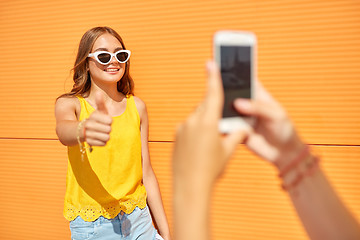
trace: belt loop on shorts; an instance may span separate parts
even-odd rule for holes
[[[119,220],[121,220],[122,219],[124,214],[125,214],[124,211],[121,210],[119,214],[118,215]]]

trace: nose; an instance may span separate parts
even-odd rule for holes
[[[110,64],[117,63],[118,63],[118,62],[115,56],[112,56],[111,59]]]

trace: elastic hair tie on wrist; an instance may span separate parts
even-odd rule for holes
[[[306,167],[304,171],[298,171],[296,177],[290,184],[286,185],[283,182],[282,187],[282,189],[286,191],[288,191],[293,188],[297,186],[304,178],[304,177],[311,176],[315,173],[319,166],[320,159],[319,158],[315,156],[311,156],[312,161],[306,163]]]
[[[305,144],[301,152],[286,166],[281,170],[278,176],[281,178],[283,178],[287,173],[301,162],[304,158],[310,154],[309,150],[309,146],[306,144]]]
[[[304,145],[304,146],[300,153],[286,166],[282,169],[278,176],[282,179],[292,170],[296,171],[296,176],[290,183],[285,185],[283,182],[281,186],[283,190],[288,191],[293,188],[297,186],[304,178],[304,177],[313,175],[318,168],[319,164],[319,160],[320,161],[318,157],[314,156],[310,153],[310,149],[308,145]],[[305,169],[301,170],[298,167],[299,164],[306,160],[307,160],[305,164]]]

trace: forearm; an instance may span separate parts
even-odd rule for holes
[[[316,158],[303,146],[301,152],[298,148],[292,151],[298,154],[299,163],[291,168],[288,172],[285,167],[280,168],[280,172],[287,172],[282,178],[284,186],[288,186],[286,188],[302,222],[311,239],[319,240],[324,239],[335,240],[360,239],[360,226],[342,202],[327,179],[318,163]],[[289,155],[285,151],[283,157],[288,158]],[[283,158],[282,163],[287,162]]]
[[[80,125],[81,129],[78,129],[80,121],[66,120],[64,121],[58,122],[56,126],[56,132],[60,142],[64,145],[67,146],[73,146],[78,144],[78,142],[77,137],[79,133],[80,141],[84,141],[83,127],[85,126],[81,126]]]
[[[175,180],[174,185],[175,192],[174,193],[174,202],[175,240],[207,240],[211,239],[210,234],[210,227],[209,227],[211,195],[211,185],[197,181],[189,181],[182,179],[184,180]]]
[[[170,239],[170,231],[163,204],[160,190],[158,182],[155,175],[153,171],[150,171],[146,174],[144,174],[144,180],[143,180],[145,188],[146,188],[148,197],[147,198],[148,203],[156,224],[159,229],[160,235],[164,237],[165,238],[169,237]]]
[[[360,226],[352,215],[341,201],[331,186],[326,177],[319,168],[314,174],[305,178],[293,189],[289,191],[290,197],[311,239],[316,240],[328,239],[329,240],[343,240],[360,239]]]

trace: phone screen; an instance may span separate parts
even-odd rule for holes
[[[224,118],[233,117],[243,116],[236,111],[233,106],[233,101],[237,98],[251,98],[251,61],[252,63],[251,55],[251,46],[220,46],[221,74],[223,83],[225,100],[224,103],[223,116]]]

